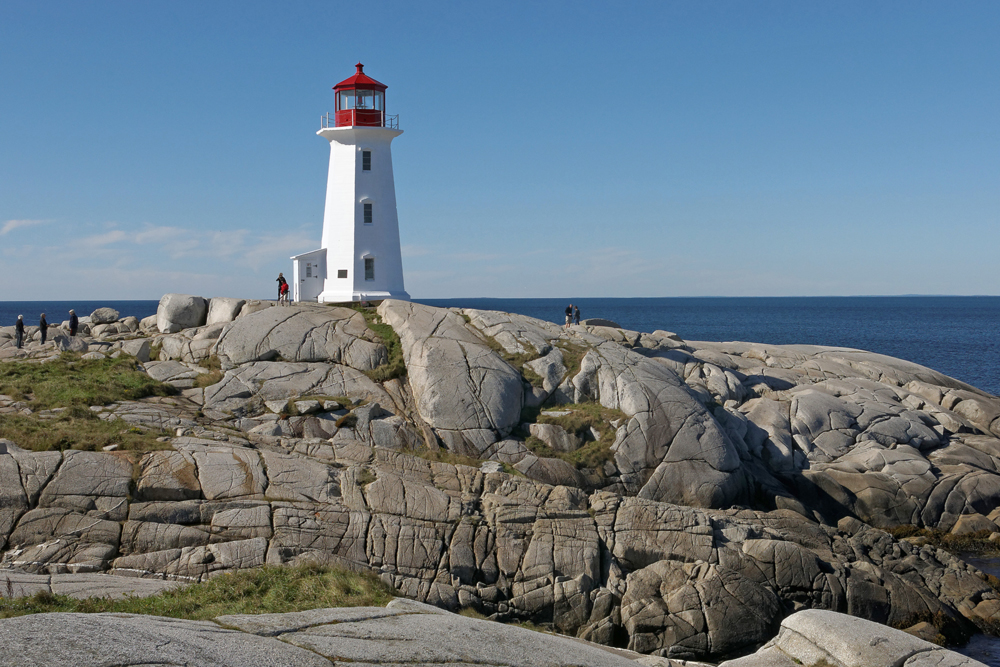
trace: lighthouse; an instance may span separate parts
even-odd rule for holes
[[[318,135],[330,142],[330,156],[321,246],[318,250],[293,256],[293,297],[295,301],[315,301],[333,303],[387,299],[410,299],[404,287],[390,142],[402,133],[398,128],[398,116],[386,115],[385,94],[387,86],[365,75],[362,64],[358,62],[356,74],[334,86],[336,111],[322,117]]]

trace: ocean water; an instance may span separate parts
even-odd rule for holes
[[[573,299],[583,318],[603,317],[631,330],[651,332],[658,329],[671,331],[688,340],[721,341],[744,341],[777,344],[810,344],[857,348],[905,359],[931,368],[996,395],[1000,395],[1000,297],[913,297],[625,298],[621,299],[587,298]],[[67,319],[70,307],[83,317],[102,305],[117,309],[122,316],[133,315],[140,319],[156,313],[157,301],[50,301],[42,302],[0,302],[0,326],[11,326],[21,313],[29,325],[35,325],[42,311],[53,324]],[[568,300],[562,299],[417,299],[421,303],[442,307],[477,308],[517,313],[561,324]],[[978,635],[959,651],[988,665],[1000,667],[1000,639]],[[1000,573],[1000,559],[981,559],[974,563],[983,570]]]

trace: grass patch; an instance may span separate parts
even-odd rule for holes
[[[221,365],[221,361],[215,354],[198,362],[198,366],[208,369],[208,373],[198,375],[193,381],[193,386],[199,388],[207,387],[215,384],[222,380],[224,376]]]
[[[407,372],[403,356],[401,341],[391,325],[383,321],[374,308],[366,308],[355,304],[350,307],[360,313],[364,317],[368,327],[385,346],[388,354],[387,362],[372,370],[363,372],[371,379],[376,382],[385,382],[392,379],[405,377]]]
[[[585,357],[590,348],[565,341],[558,341],[554,344],[562,351],[563,359],[563,364],[567,370],[567,377],[575,377],[580,371],[583,358]]]
[[[96,613],[105,612],[153,615],[206,621],[221,615],[240,614],[283,613],[329,607],[384,606],[396,595],[395,591],[372,573],[354,573],[328,567],[307,564],[293,567],[267,566],[217,576],[205,582],[143,598],[134,597],[118,600],[103,598],[74,599],[66,596],[41,593],[26,598],[0,599],[0,618],[38,613],[61,612]]]
[[[343,428],[354,428],[357,424],[357,416],[353,413],[349,413],[336,420],[335,425],[338,429]]]
[[[68,449],[99,451],[107,446],[117,444],[119,450],[136,451],[147,451],[172,448],[168,442],[160,442],[155,438],[171,434],[166,432],[145,431],[120,420],[106,421],[99,418],[97,414],[82,406],[75,406],[61,412],[54,418],[43,418],[36,414],[30,415],[9,414],[0,419],[0,438],[9,439],[22,448],[34,451],[60,451]]]
[[[77,353],[64,352],[55,360],[43,364],[19,362],[0,363],[0,394],[10,395],[17,400],[25,400],[33,411],[61,407],[101,405],[123,400],[134,400],[149,396],[166,396],[178,393],[174,387],[157,381],[139,369],[134,358],[124,355],[116,359],[82,360]]]
[[[562,452],[552,449],[539,439],[524,431],[519,432],[525,439],[525,445],[538,456],[550,458],[560,458],[572,464],[577,468],[591,468],[600,471],[606,461],[613,461],[613,453],[610,449],[615,440],[617,429],[609,423],[613,420],[627,420],[627,416],[621,411],[604,407],[597,403],[580,403],[558,406],[554,409],[571,411],[568,415],[558,416],[546,415],[537,408],[527,409],[522,412],[522,421],[558,425],[586,442],[574,452]],[[590,431],[592,427],[600,433],[600,439],[594,440]]]
[[[221,361],[217,355],[212,355],[198,362],[198,366],[210,370],[221,370],[222,368]]]
[[[1000,542],[990,542],[989,538],[992,532],[988,530],[979,531],[962,535],[954,535],[942,530],[921,528],[911,525],[903,525],[886,530],[897,539],[916,537],[924,538],[928,545],[943,549],[959,556],[963,554],[988,555],[1000,555]]]
[[[531,353],[509,353],[505,349],[496,339],[481,332],[477,332],[482,338],[486,345],[495,352],[510,365],[517,370],[524,376],[526,371],[541,380],[541,378],[530,371],[530,369],[525,369],[524,364],[535,359],[539,358],[539,355]]]
[[[197,388],[204,388],[215,384],[221,381],[225,373],[220,370],[213,370],[208,373],[198,375],[193,381],[193,386]]]

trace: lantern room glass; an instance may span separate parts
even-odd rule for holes
[[[380,91],[366,90],[348,90],[341,91],[337,97],[337,110],[363,109],[364,110],[376,110],[381,111],[384,107],[384,92]]]

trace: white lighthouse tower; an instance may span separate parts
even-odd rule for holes
[[[293,297],[295,301],[344,302],[387,299],[410,299],[404,287],[390,143],[403,132],[398,129],[398,116],[387,116],[385,112],[385,86],[364,74],[362,64],[358,63],[355,75],[335,85],[336,111],[332,118],[326,115],[317,134],[330,142],[330,158],[321,248],[293,257]]]

